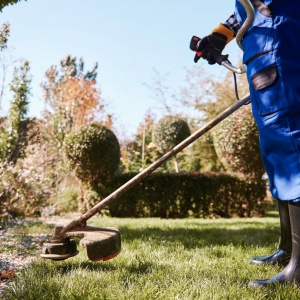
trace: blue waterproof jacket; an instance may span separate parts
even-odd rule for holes
[[[300,200],[300,0],[252,0],[256,15],[254,22],[245,35],[242,42],[244,50],[243,62],[247,65],[247,75],[249,83],[253,114],[259,128],[261,151],[266,170],[270,180],[270,188],[274,197],[283,200]],[[242,5],[236,0],[236,16],[240,25],[246,20],[247,15]]]

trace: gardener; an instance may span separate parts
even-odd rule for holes
[[[244,36],[242,43],[244,51],[243,61],[247,66],[247,76],[249,84],[253,115],[259,128],[260,143],[263,160],[270,182],[270,187],[273,197],[278,199],[278,203],[281,227],[281,240],[278,250],[269,256],[265,257],[256,257],[251,259],[252,263],[260,264],[289,263],[287,267],[279,274],[267,280],[256,280],[251,282],[249,286],[265,286],[270,283],[277,281],[281,284],[295,281],[300,286],[300,151],[300,40],[299,36],[300,28],[299,16],[300,10],[300,0],[251,0],[255,10],[255,20]],[[225,47],[235,36],[247,17],[244,7],[236,0],[236,12],[224,24],[220,24],[211,34],[203,38],[200,42],[192,38],[191,49],[200,53],[208,45],[222,52]],[[208,60],[208,64],[214,64],[215,60],[207,49],[202,54],[202,58]],[[196,55],[195,62],[201,57]]]

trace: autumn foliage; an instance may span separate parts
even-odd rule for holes
[[[46,118],[51,122],[55,119],[60,133],[66,133],[59,138],[63,139],[65,135],[74,128],[91,123],[104,124],[107,119],[106,126],[111,122],[111,116],[105,116],[105,103],[102,101],[100,88],[96,85],[97,67],[97,63],[91,72],[84,72],[84,63],[82,59],[80,59],[78,64],[76,57],[66,56],[61,62],[61,71],[56,66],[52,66],[46,73],[46,81],[41,84],[44,90],[44,96],[48,106],[45,112]]]
[[[66,112],[72,122],[72,127],[76,128],[82,125],[85,125],[96,121],[97,115],[104,109],[104,105],[100,103],[101,99],[101,93],[100,89],[95,86],[95,81],[88,81],[84,78],[73,78],[71,77],[64,81],[59,84],[53,96],[52,105]]]

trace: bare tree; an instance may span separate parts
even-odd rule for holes
[[[162,109],[167,113],[169,114],[173,112],[172,107],[169,103],[170,103],[172,97],[170,97],[169,92],[169,87],[165,84],[166,80],[166,76],[169,74],[161,75],[154,67],[153,70],[155,74],[153,78],[151,79],[153,80],[152,84],[143,84],[149,88],[152,94],[151,98],[155,100],[161,105],[160,109]]]

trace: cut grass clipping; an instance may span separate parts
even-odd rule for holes
[[[263,289],[246,288],[250,280],[267,278],[278,273],[282,268],[275,266],[259,267],[249,264],[249,259],[253,256],[269,254],[277,248],[279,236],[279,218],[273,215],[265,218],[257,219],[228,219],[206,220],[196,219],[174,220],[148,219],[120,219],[100,218],[92,220],[88,225],[103,226],[117,226],[121,231],[123,243],[123,249],[120,255],[114,259],[107,262],[91,263],[83,251],[77,257],[61,262],[46,261],[39,259],[22,270],[13,281],[10,289],[5,290],[4,299],[139,299],[292,299],[300,299],[300,294],[295,285],[278,286],[274,288]]]

